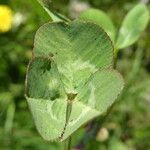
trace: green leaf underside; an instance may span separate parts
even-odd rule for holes
[[[51,7],[51,2],[52,4],[51,0],[37,0],[48,14],[51,18],[53,21],[66,21],[66,22],[70,21],[68,18],[60,14],[55,12]]]
[[[110,69],[111,63],[112,65],[113,49],[110,40],[103,30],[94,24],[77,21],[69,24],[61,23],[49,23],[41,27],[37,32],[35,39],[34,52],[33,50],[34,57],[29,66],[27,75],[26,86],[26,92],[27,98],[37,129],[44,139],[49,140],[64,140],[85,123],[97,116],[106,111],[109,106],[113,103],[123,86],[123,81],[118,72]],[[67,119],[66,117],[69,103],[68,98],[71,99],[71,111]],[[72,94],[76,96],[67,96]]]
[[[145,28],[148,22],[149,18],[149,13],[147,7],[143,4],[138,4],[130,11],[129,12],[123,21],[122,25],[120,29],[116,44],[117,49],[119,49],[127,47],[134,43],[136,41],[137,41],[140,36],[141,32],[144,31]]]
[[[100,10],[94,9],[89,9],[80,14],[79,18],[78,18],[79,20],[90,21],[97,24],[105,30],[108,34],[112,40],[113,42],[115,39],[116,31],[113,23],[107,14]]]

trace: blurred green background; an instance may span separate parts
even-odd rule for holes
[[[44,23],[49,21],[48,16],[37,2],[36,0],[0,0],[0,5],[5,4],[12,9],[13,15],[13,26],[8,32],[0,33],[0,150],[48,150],[63,149],[63,143],[45,142],[36,131],[33,121],[24,96],[24,85],[26,70],[32,52],[34,35],[37,29]],[[119,51],[117,66],[117,68],[122,74],[125,79],[126,84],[123,92],[115,106],[113,107],[112,112],[108,117],[106,122],[101,126],[97,137],[89,137],[91,140],[84,140],[84,149],[91,150],[150,150],[150,40],[150,24],[148,24],[147,29],[142,34],[137,43],[128,48]],[[53,6],[55,10],[67,16],[72,19],[76,18],[80,13],[82,11],[90,7],[98,8],[106,12],[111,18],[116,26],[119,27],[125,15],[133,6],[139,2],[138,0],[77,0],[53,0]],[[76,132],[73,138],[73,148],[80,144],[81,140],[84,136],[85,132],[85,126],[83,128]],[[148,7],[150,8],[148,3]],[[2,23],[1,19],[0,23]]]

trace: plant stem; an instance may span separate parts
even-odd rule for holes
[[[71,150],[71,136],[66,140],[65,145],[65,150]]]
[[[68,94],[67,108],[66,115],[66,126],[68,124],[71,113],[72,107],[72,101],[76,95],[77,94],[73,94],[72,93]],[[71,148],[71,136],[69,136],[69,137],[65,142],[65,150],[70,150]]]
[[[6,136],[11,134],[12,129],[13,125],[13,121],[15,112],[15,105],[12,101],[11,105],[10,103],[7,110],[7,115],[4,128],[5,132],[5,134]]]

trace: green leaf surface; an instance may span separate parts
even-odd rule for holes
[[[148,8],[143,4],[141,3],[137,5],[128,13],[123,21],[122,25],[119,32],[116,44],[117,49],[121,49],[129,46],[135,42],[137,41],[140,36],[142,32],[146,27],[146,26],[148,23],[149,17],[149,13]]]
[[[71,21],[69,19],[61,14],[58,13],[53,10],[51,5],[52,1],[50,0],[37,0],[42,6],[44,9],[46,11],[53,21],[67,21],[65,22]]]
[[[33,54],[33,58],[28,69],[26,81],[26,96],[37,128],[42,137],[47,140],[58,140],[63,141],[81,126],[96,117],[100,115],[108,109],[117,97],[117,96],[121,91],[123,87],[123,81],[118,72],[112,69],[113,53],[113,49],[111,41],[105,32],[97,25],[89,22],[76,21],[68,24],[62,22],[54,23],[48,23],[42,26],[36,33]]]
[[[35,37],[34,52],[34,56],[42,56],[46,57],[48,56],[53,58],[57,65],[67,92],[68,93],[75,93],[79,86],[82,86],[86,80],[90,77],[91,73],[93,73],[100,68],[100,69],[110,67],[112,66],[113,56],[113,47],[111,41],[107,35],[99,26],[92,23],[80,22],[81,21],[76,21],[69,24],[63,22],[55,23],[50,23],[46,24],[40,28],[37,32]]]
[[[65,126],[66,118],[66,113],[67,103],[66,99],[67,99],[63,86],[59,77],[56,65],[50,60],[45,58],[45,59],[41,58],[37,58],[33,60],[30,63],[28,70],[27,80],[26,87],[27,87],[26,92],[26,97],[31,111],[37,128],[42,137],[47,140],[54,140],[61,136],[61,132],[62,133]]]
[[[107,110],[108,106],[109,108],[115,100],[122,89],[123,87],[123,80],[119,73],[117,71],[108,69],[103,69],[105,70],[98,71],[93,75],[91,77],[88,82],[84,85],[79,92],[79,93],[75,99],[72,103],[72,110],[65,132],[63,136],[63,140],[65,139],[72,133],[76,130],[82,125],[90,120],[103,113]]]
[[[90,21],[97,24],[105,30],[110,37],[113,42],[115,39],[116,31],[114,25],[112,21],[106,13],[100,10],[94,9],[89,9],[80,14],[79,18],[78,18],[79,20]]]

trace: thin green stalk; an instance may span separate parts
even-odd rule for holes
[[[66,140],[65,145],[65,150],[71,150],[71,136]]]
[[[113,66],[115,70],[116,68],[116,67],[118,59],[118,51],[119,51],[116,47],[114,50],[114,63]]]
[[[8,106],[7,113],[7,115],[4,128],[5,131],[5,135],[10,135],[11,131],[12,131],[13,123],[14,116],[15,112],[15,105],[16,104],[12,103]]]
[[[66,118],[66,126],[67,124],[68,123],[71,112],[72,108],[72,102],[70,101],[68,101],[67,109]],[[71,135],[65,142],[65,150],[70,150],[71,148]]]
[[[76,95],[76,94],[71,93],[69,94],[68,95],[68,102],[67,106],[66,119],[66,125],[67,125],[71,114],[72,106],[72,102],[74,99]],[[65,142],[65,150],[70,150],[71,148],[71,135]]]

